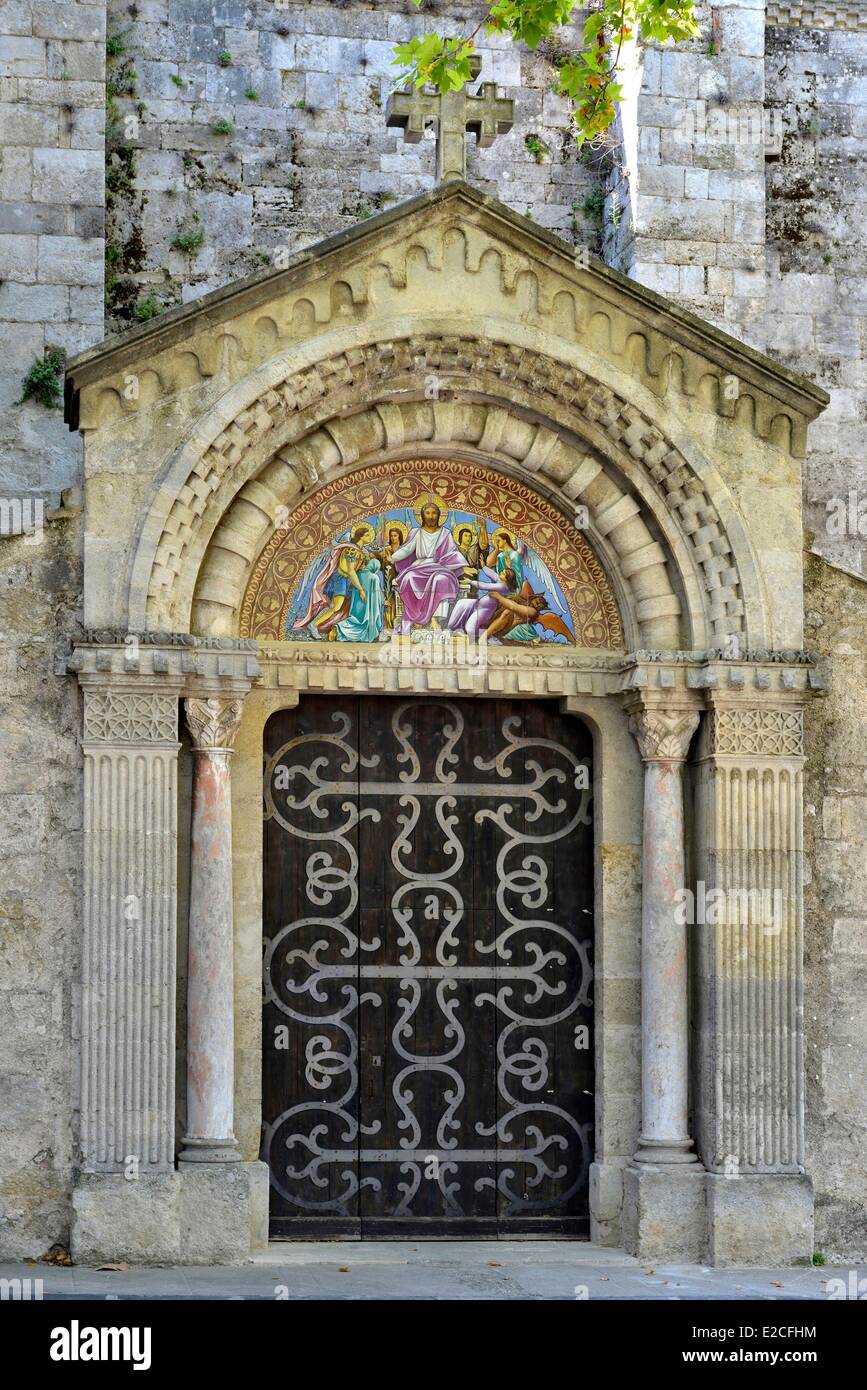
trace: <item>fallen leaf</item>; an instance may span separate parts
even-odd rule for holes
[[[488,1262],[489,1266],[494,1267],[499,1267],[499,1262],[495,1261],[496,1260],[492,1260]]]
[[[771,1286],[779,1288],[786,1287],[781,1281],[772,1280],[770,1282]]]
[[[41,1258],[41,1262],[48,1265],[54,1265],[67,1267],[73,1265],[73,1260],[68,1250],[58,1244],[54,1244],[49,1249]]]
[[[655,1275],[655,1270],[651,1269],[652,1270],[647,1270],[643,1272],[646,1278],[647,1277]]]
[[[338,1272],[344,1273],[351,1272],[349,1267],[338,1267]]]
[[[605,1282],[611,1281],[610,1280],[610,1276],[600,1276],[600,1281]]]

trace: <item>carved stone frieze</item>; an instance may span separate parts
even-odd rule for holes
[[[176,696],[151,692],[126,692],[86,690],[84,705],[84,742],[108,744],[175,744],[177,740],[178,718],[178,702]]]
[[[743,755],[770,757],[801,757],[804,752],[804,735],[803,710],[799,708],[781,709],[754,707],[714,708],[709,718],[707,747],[710,754]]]

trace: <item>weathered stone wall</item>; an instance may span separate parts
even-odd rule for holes
[[[405,0],[391,0],[325,5],[298,0],[278,6],[269,0],[145,0],[134,6],[109,0],[109,31],[124,50],[107,63],[115,106],[109,126],[109,326],[124,324],[273,264],[282,246],[292,253],[434,185],[434,139],[413,145],[385,126],[385,105],[398,71],[393,65],[393,44],[431,27],[456,28],[467,7],[454,0],[435,0],[420,13]],[[582,160],[571,131],[568,104],[551,92],[554,74],[549,49],[533,53],[502,40],[484,38],[482,80],[493,80],[517,104],[514,130],[483,151],[470,139],[469,178],[474,184],[545,226],[597,249],[602,223],[600,173],[593,159]],[[126,118],[137,121],[130,139]]]
[[[827,695],[808,706],[805,781],[805,850],[807,865],[805,955],[806,977],[806,1079],[808,1163],[816,1193],[816,1248],[841,1259],[862,1263],[867,1256],[867,1222],[864,1199],[865,1150],[867,1146],[867,1089],[864,1050],[867,1033],[867,582],[838,570],[817,556],[807,556],[806,645],[826,655]]]
[[[0,1038],[0,1251],[5,1258],[39,1256],[54,1242],[66,1240],[72,1148],[72,1056],[74,981],[78,966],[81,861],[80,700],[71,681],[55,674],[55,663],[67,650],[81,612],[80,517],[48,523],[42,540],[22,536],[0,539],[0,741],[2,745],[2,780],[0,784]]]
[[[23,378],[49,347],[74,354],[103,336],[103,92],[105,4],[82,0],[10,0],[0,6],[0,428],[0,733],[3,773],[0,789],[0,1109],[0,1249],[5,1256],[34,1256],[67,1237],[72,1140],[74,979],[78,961],[80,889],[80,699],[72,682],[54,673],[81,615],[81,532],[74,494],[81,480],[81,442],[63,423],[62,412],[35,402],[20,404]]]
[[[768,307],[774,354],[793,369],[807,374],[831,392],[831,405],[813,428],[805,481],[805,524],[815,535],[816,549],[850,569],[867,573],[867,243],[863,232],[867,202],[867,33],[788,27],[767,30],[767,103],[781,113],[784,132],[780,156],[768,165],[768,230],[769,252]]]
[[[823,385],[831,395],[830,407],[814,425],[805,469],[804,516],[815,551],[854,572],[850,575],[812,555],[805,571],[806,643],[825,658],[829,694],[810,708],[806,786],[805,847],[810,874],[807,890],[806,973],[808,1162],[816,1190],[816,1246],[853,1262],[865,1259],[867,1232],[863,1195],[867,1135],[864,1051],[865,953],[867,949],[867,724],[863,713],[867,694],[867,588],[863,579],[867,549],[867,299],[864,288],[867,260],[863,226],[867,194],[867,24],[838,3],[797,7],[809,12],[809,25],[787,24],[767,29],[767,107],[779,113],[783,134],[779,155],[768,164],[767,200],[769,341],[775,356]]]
[[[765,156],[763,126],[765,0],[726,0],[725,5],[698,4],[697,13],[703,35],[689,44],[649,48],[644,55],[640,93],[629,114],[636,127],[637,161],[627,161],[632,193],[635,238],[629,263],[620,266],[646,285],[678,301],[760,349],[766,345],[763,297],[765,261]]]

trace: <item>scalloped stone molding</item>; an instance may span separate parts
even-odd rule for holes
[[[456,181],[300,255],[286,272],[268,272],[205,297],[197,305],[171,312],[146,331],[127,335],[119,344],[80,355],[67,369],[71,421],[88,430],[224,373],[247,376],[279,354],[337,325],[364,324],[391,313],[435,314],[452,298],[478,306],[478,313],[503,318],[558,337],[567,352],[578,345],[600,351],[635,375],[659,398],[673,389],[700,399],[720,416],[738,419],[759,438],[804,457],[807,419],[817,414],[823,393],[732,339],[598,263],[578,269],[573,248],[540,228],[529,226],[503,206]],[[135,365],[139,393],[132,401],[127,390],[127,370]]]
[[[867,31],[867,9],[863,0],[768,0],[767,11],[767,25],[783,25],[862,32]]]

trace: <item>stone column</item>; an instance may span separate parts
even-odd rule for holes
[[[642,1128],[634,1161],[658,1164],[695,1163],[687,1118],[689,1065],[688,1042],[689,1027],[686,924],[678,910],[678,894],[685,886],[685,862],[682,766],[700,717],[694,709],[644,708],[633,713],[629,726],[637,741],[644,766],[644,808],[642,866]]]
[[[240,1155],[233,1131],[234,1050],[232,853],[230,771],[232,745],[240,723],[243,700],[237,697],[186,699],[186,718],[194,743],[194,759],[189,926],[187,1043],[187,1120],[181,1162],[210,1164],[240,1161]]]
[[[704,906],[697,932],[696,1057],[697,1135],[708,1176],[709,1257],[716,1263],[751,1262],[786,1263],[812,1255],[812,1188],[804,1172],[803,950],[803,852],[802,819],[803,713],[797,694],[784,704],[761,700],[756,691],[739,697],[714,691],[699,750],[696,828],[696,887]]]
[[[642,843],[641,1016],[641,1125],[637,1149],[624,1174],[622,1230],[625,1246],[641,1259],[703,1259],[706,1244],[705,1173],[694,1152],[688,1128],[689,1021],[686,918],[681,897],[686,878],[684,831],[683,765],[700,713],[688,696],[648,692],[630,705],[630,729],[636,739],[644,766],[644,798]]]

